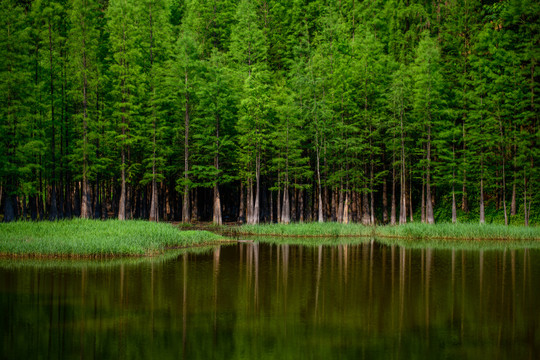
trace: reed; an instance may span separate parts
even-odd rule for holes
[[[240,241],[248,241],[279,245],[298,245],[307,247],[326,246],[349,245],[356,245],[372,241],[370,237],[355,237],[351,236],[343,237],[335,237],[337,236],[329,237],[320,236],[314,237],[307,237],[296,236],[292,237],[284,236],[261,236],[251,237],[250,236],[240,237]]]
[[[344,224],[330,222],[326,223],[310,223],[274,224],[245,225],[232,228],[230,232],[242,235],[262,235],[296,237],[329,237],[333,236],[380,237],[415,239],[453,239],[476,240],[531,240],[536,241],[540,240],[540,227],[506,226],[498,224],[482,225],[457,223],[459,224],[441,223],[432,225],[419,223],[411,223],[394,226],[366,226],[359,224]]]
[[[126,221],[110,220],[104,221],[77,219],[52,222],[17,222],[0,224],[0,255],[15,257],[69,257],[73,258],[84,257],[145,256],[162,254],[166,249],[192,246],[211,243],[223,240],[222,236],[205,231],[180,231],[175,227],[166,223],[157,223],[145,221]]]

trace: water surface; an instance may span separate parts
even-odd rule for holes
[[[30,358],[201,359],[383,359],[437,358],[540,359],[540,250],[499,250],[483,251],[412,249],[367,242],[356,245],[318,246],[314,247],[249,243],[212,248],[202,253],[181,253],[158,259],[115,261],[0,261],[0,338],[3,358]]]

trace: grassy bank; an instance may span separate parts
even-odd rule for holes
[[[76,219],[53,222],[17,222],[0,224],[0,256],[49,257],[98,257],[155,255],[163,253],[167,248],[178,248],[206,244],[223,240],[222,236],[204,231],[181,231],[169,224],[144,221],[123,221],[113,220],[103,221]]]
[[[382,226],[372,227],[359,224],[319,223],[295,223],[286,225],[280,224],[270,224],[248,225],[239,226],[231,229],[232,232],[243,235],[258,235],[304,237],[320,237],[339,236],[372,237],[415,239],[456,239],[479,240],[540,240],[540,227],[507,226],[495,224],[489,225],[467,224],[457,224],[443,223],[431,225],[419,223],[412,223],[396,226]]]

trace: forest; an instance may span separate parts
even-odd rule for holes
[[[0,0],[0,217],[3,221],[84,218],[147,219],[151,221],[197,221],[258,223],[263,222],[357,222],[365,225],[446,222],[468,220],[481,223],[494,221],[526,225],[537,223],[540,196],[538,100],[536,66],[539,56],[540,1],[532,0],[371,0]]]

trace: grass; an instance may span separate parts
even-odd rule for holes
[[[103,257],[126,256],[151,256],[161,254],[167,249],[193,246],[207,244],[223,240],[222,236],[205,231],[180,231],[175,227],[169,224],[144,221],[124,221],[112,220],[102,221],[78,219],[52,222],[17,222],[0,224],[0,255],[14,257]]]
[[[374,227],[369,227],[358,224],[342,224],[333,222],[319,223],[315,222],[311,223],[271,224],[243,225],[233,229],[233,232],[240,234],[258,235],[279,236],[310,237],[324,237],[347,236],[352,236],[361,237],[374,235],[373,231]]]
[[[240,238],[248,241],[259,242],[263,243],[281,245],[279,244],[294,245],[299,245],[309,247],[313,247],[322,245],[325,246],[348,245],[355,245],[370,242],[372,238],[362,237],[354,237],[350,236],[344,237],[295,237],[273,236],[267,236],[254,238],[247,236]]]
[[[452,239],[475,240],[540,240],[540,227],[507,226],[495,224],[490,225],[441,223],[433,225],[418,223],[412,223],[396,226],[382,226],[372,227],[359,224],[319,223],[294,223],[289,225],[277,224],[244,225],[231,229],[233,233],[244,235],[257,235],[303,237],[318,237],[341,236],[401,238],[410,239]]]

